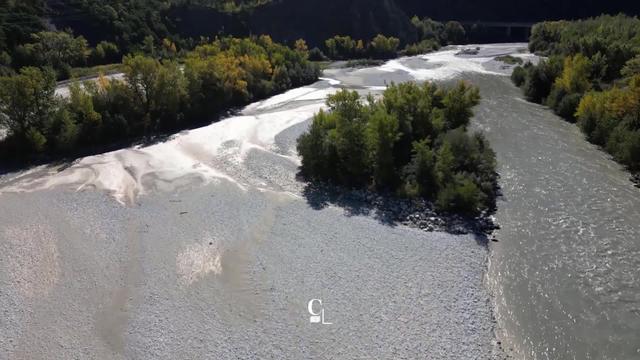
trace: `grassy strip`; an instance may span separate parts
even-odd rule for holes
[[[520,58],[509,55],[504,55],[506,56],[499,56],[494,59],[510,65],[519,65],[523,64],[523,60]]]

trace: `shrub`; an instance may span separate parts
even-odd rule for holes
[[[523,87],[525,95],[529,101],[540,103],[544,102],[548,96],[556,79],[562,71],[562,63],[561,58],[557,58],[541,61],[538,65],[527,68],[527,75]]]
[[[438,184],[435,169],[435,155],[433,150],[429,144],[429,140],[425,139],[421,141],[414,142],[413,147],[413,155],[410,163],[405,168],[405,181],[407,185],[415,188],[415,196],[419,195],[430,198],[438,192]]]
[[[326,55],[317,47],[315,47],[309,51],[309,60],[314,61],[327,61],[328,59]]]
[[[445,184],[442,190],[437,195],[436,205],[441,211],[454,212],[471,215],[477,213],[478,209],[482,204],[483,200],[483,196],[478,186],[474,183],[472,179],[462,174],[458,174],[454,178],[452,182]]]
[[[426,39],[414,44],[408,45],[404,48],[403,54],[407,56],[413,56],[427,53],[438,50],[440,48],[440,44],[436,40],[432,39]]]
[[[25,134],[25,138],[30,150],[36,153],[40,153],[40,152],[44,151],[47,140],[40,130],[35,129],[34,127],[30,127]]]
[[[511,77],[512,82],[518,87],[522,87],[526,80],[527,71],[521,66],[518,66],[513,69],[511,76]]]
[[[556,114],[557,114],[567,120],[574,122],[575,120],[575,114],[582,97],[582,95],[577,93],[572,93],[574,94],[569,94],[563,97],[561,101],[558,104],[555,110]]]
[[[503,62],[510,65],[519,65],[523,64],[523,60],[520,58],[509,55],[505,55],[503,56],[499,56],[495,58],[495,60]]]

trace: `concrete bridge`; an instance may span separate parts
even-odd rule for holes
[[[504,28],[506,32],[507,37],[511,37],[513,29],[523,29],[528,37],[535,22],[512,22],[490,21],[459,21],[462,25],[468,28],[475,26],[487,28]]]

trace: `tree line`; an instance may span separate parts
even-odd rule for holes
[[[21,2],[0,1],[0,75],[16,74],[20,68],[29,66],[54,68],[57,80],[70,79],[75,72],[71,69],[118,63],[126,53],[141,53],[158,58],[175,58],[184,54],[208,38],[183,37],[167,17],[167,12],[177,6],[203,6],[229,13],[243,13],[264,5],[271,1],[223,1],[219,0],[181,1],[152,0],[148,2],[128,1],[77,0],[45,2],[41,0],[32,0]],[[315,47],[311,52],[311,60],[336,59],[386,59],[401,55],[414,55],[435,50],[443,45],[461,42],[465,37],[465,29],[457,22],[440,23],[426,18],[421,20],[415,16],[408,25],[416,36],[401,38],[379,34],[368,41],[353,39],[349,36],[334,36],[323,43],[323,51]],[[47,16],[57,19],[70,26],[61,31],[50,31],[43,20]],[[90,35],[89,41],[83,34]]]
[[[548,105],[558,115],[578,125],[585,134],[588,140],[600,146],[633,172],[640,172],[640,21],[637,17],[619,16],[605,16],[579,21],[562,21],[537,24],[533,29],[529,47],[531,51],[549,57],[535,66],[529,63],[515,69],[512,75],[513,82],[522,88],[528,100]]]
[[[459,22],[451,21],[444,23],[438,22],[428,18],[421,19],[413,17],[411,23],[417,34],[417,42],[407,44],[401,49],[402,40],[396,37],[379,34],[369,41],[365,41],[361,39],[355,39],[347,35],[337,35],[324,41],[324,51],[316,47],[311,50],[311,58],[317,61],[330,59],[337,60],[362,59],[366,58],[375,59],[387,59],[399,56],[412,56],[437,50],[446,45],[462,43],[467,35],[464,28]]]
[[[466,129],[472,114],[472,107],[478,104],[480,98],[478,89],[462,82],[451,88],[444,88],[428,82],[423,84],[411,83],[392,84],[377,101],[371,94],[364,100],[354,91],[343,90],[327,98],[328,111],[321,111],[315,115],[309,130],[298,139],[297,149],[302,159],[301,172],[307,179],[358,188],[366,187],[382,191],[390,191],[406,197],[423,197],[434,201],[439,210],[473,215],[493,206],[496,194],[495,155],[482,133],[469,134]]]
[[[250,38],[220,38],[197,47],[178,61],[169,59],[161,60],[146,55],[128,55],[123,59],[124,80],[100,78],[98,82],[72,83],[69,87],[69,97],[56,96],[56,74],[51,67],[23,67],[18,75],[0,77],[0,125],[8,130],[8,136],[0,142],[0,155],[4,160],[17,162],[86,151],[99,150],[101,146],[173,131],[210,120],[219,112],[295,87],[316,81],[320,70],[308,60],[308,51],[293,49],[274,42],[267,36]]]
[[[147,1],[125,0],[33,0],[17,1],[0,0],[0,75],[14,73],[24,66],[50,66],[55,70],[58,79],[70,78],[72,68],[108,64],[120,62],[123,56],[130,53],[144,53],[151,56],[164,57],[190,50],[202,42],[200,37],[183,33],[182,19],[171,14],[177,8],[206,8],[240,18],[247,17],[253,12],[269,12],[271,0],[228,1],[224,0],[151,0]],[[396,20],[404,22],[402,35],[392,36],[377,35],[368,41],[353,39],[348,36],[335,36],[321,44],[313,44],[320,47],[329,58],[336,59],[372,58],[377,59],[390,58],[399,54],[413,55],[434,50],[443,45],[461,42],[465,37],[465,29],[457,22],[440,23],[427,18],[421,19],[415,17],[410,20]],[[53,32],[45,19],[50,19],[61,30]],[[206,34],[206,36],[216,36],[219,31],[225,32],[223,23],[220,28]],[[322,51],[314,48],[313,57],[321,60]],[[230,34],[241,33],[245,30],[232,28]],[[340,27],[336,26],[331,32],[338,32]]]

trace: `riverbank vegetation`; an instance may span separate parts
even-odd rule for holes
[[[330,59],[337,60],[361,59],[365,58],[380,59],[390,58],[397,56],[397,52],[400,44],[400,39],[393,37],[387,37],[380,34],[369,41],[357,40],[353,39],[349,36],[336,36],[325,41],[325,53]]]
[[[438,22],[428,18],[420,19],[416,16],[410,21],[417,37],[417,42],[409,43],[401,49],[401,39],[394,37],[389,37],[379,34],[369,41],[358,40],[345,35],[338,35],[326,40],[324,44],[325,52],[315,47],[312,52],[314,59],[322,60],[326,57],[333,60],[368,59],[376,60],[393,58],[399,56],[413,56],[438,50],[443,46],[462,43],[467,35],[464,28],[459,22],[451,21],[444,23]]]
[[[353,188],[366,188],[391,192],[408,197],[423,197],[434,201],[440,211],[470,214],[475,214],[492,206],[496,195],[495,156],[486,139],[480,133],[470,134],[466,131],[472,112],[472,107],[479,103],[479,90],[463,82],[451,88],[444,88],[428,82],[423,84],[408,83],[390,86],[379,100],[369,95],[366,99],[361,99],[357,92],[344,90],[327,98],[328,111],[321,111],[315,115],[310,129],[298,139],[298,151],[302,158],[301,172],[308,180],[326,182]]]
[[[296,87],[316,81],[319,74],[318,67],[308,61],[308,52],[300,48],[294,49],[275,43],[267,35],[253,38],[222,38],[200,46],[185,55],[180,66],[176,60],[161,60],[143,55],[128,55],[123,60],[124,80],[100,78],[98,82],[72,83],[69,88],[69,96],[65,98],[56,95],[56,73],[51,67],[23,67],[18,75],[0,77],[0,126],[8,130],[8,136],[0,142],[0,154],[4,161],[18,162],[88,151],[110,144],[168,132],[205,122],[222,111]]]
[[[548,57],[536,66],[528,64],[515,69],[512,78],[515,84],[522,87],[527,100],[547,105],[562,117],[577,124],[586,135],[588,140],[602,147],[633,172],[640,172],[640,19],[623,15],[613,16],[601,16],[596,18],[573,22],[563,21],[542,23],[534,26],[529,46],[531,51]]]
[[[412,56],[426,53],[438,50],[443,46],[455,44],[461,44],[467,38],[467,33],[463,26],[458,21],[449,21],[445,23],[440,22],[427,18],[420,19],[415,15],[410,21],[416,32],[417,39],[416,43],[408,44],[400,54],[408,56]]]

